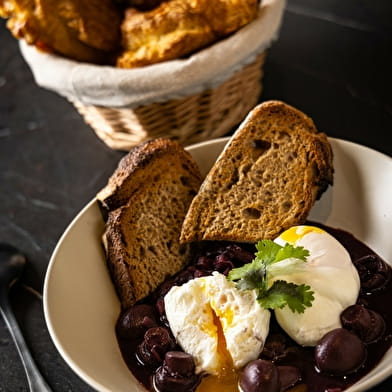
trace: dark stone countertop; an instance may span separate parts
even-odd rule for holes
[[[55,392],[92,390],[71,371],[53,345],[44,320],[42,300],[43,283],[49,259],[62,233],[78,212],[102,187],[124,153],[112,150],[100,140],[68,101],[58,95],[37,86],[27,65],[21,57],[17,42],[10,34],[2,19],[0,27],[0,242],[12,243],[28,256],[28,264],[20,284],[13,288],[11,300],[23,332],[35,360]],[[391,93],[392,3],[388,0],[345,0],[288,0],[279,39],[269,51],[264,69],[264,87],[261,100],[280,99],[301,109],[315,120],[317,127],[329,135],[362,144],[391,156],[392,104]],[[4,323],[0,320],[0,392],[28,391],[28,387],[17,352]],[[372,390],[372,392],[392,391],[392,377]]]

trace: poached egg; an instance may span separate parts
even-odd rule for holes
[[[311,307],[306,308],[304,313],[294,313],[286,306],[281,309],[275,309],[276,319],[285,332],[299,344],[305,346],[315,346],[324,335],[331,330],[341,326],[340,315],[343,310],[356,302],[360,288],[360,281],[358,273],[352,262],[349,254],[342,244],[327,232],[317,227],[303,225],[292,227],[276,238],[275,242],[281,245],[288,243],[294,246],[302,246],[310,252],[306,262],[300,264],[300,268],[289,274],[277,277],[291,283],[309,285],[314,293],[314,300]]]
[[[172,333],[183,350],[194,357],[196,368],[196,373],[204,372],[219,376],[226,372],[241,368],[250,361],[256,359],[262,350],[269,330],[270,312],[260,307],[256,299],[256,294],[253,290],[249,291],[240,291],[222,274],[215,272],[210,276],[197,278],[190,281],[181,286],[173,286],[164,298],[166,314]]]

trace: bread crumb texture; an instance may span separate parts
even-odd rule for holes
[[[280,101],[269,101],[256,107],[248,116],[230,140],[228,145],[205,179],[198,194],[193,201],[184,222],[180,241],[185,242],[208,240],[227,240],[245,242],[255,242],[261,239],[272,239],[282,231],[293,225],[304,223],[313,204],[333,181],[332,150],[325,133],[318,132],[312,120],[302,112]]]
[[[134,149],[120,165],[108,184],[109,188],[116,191],[109,196],[106,192],[105,206],[110,198],[109,205],[114,206],[109,212],[106,225],[107,257],[109,268],[123,307],[128,307],[149,294],[170,275],[172,275],[182,269],[188,260],[188,246],[180,245],[179,240],[181,226],[190,204],[201,184],[201,175],[197,166],[188,153],[175,142],[166,140],[161,144],[157,139],[141,147]]]

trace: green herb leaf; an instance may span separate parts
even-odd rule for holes
[[[303,285],[298,285],[281,280],[276,280],[273,284],[263,295],[258,297],[257,299],[259,303],[263,308],[270,309],[282,308],[287,305],[291,310],[293,312],[303,313],[306,307],[310,307],[314,299],[313,292],[308,285],[301,284]]]
[[[292,258],[301,259],[299,260],[305,261],[309,255],[309,251],[301,246],[295,247],[293,245],[286,243],[285,246],[280,249],[277,253],[274,261],[275,263],[285,259]]]
[[[310,252],[302,247],[295,247],[289,244],[282,246],[270,240],[261,240],[256,245],[255,259],[250,263],[238,268],[231,270],[228,276],[228,280],[236,282],[236,287],[241,290],[256,290],[258,301],[262,307],[271,309],[282,308],[287,305],[292,311],[302,313],[306,307],[310,307],[314,298],[310,286],[304,285],[298,285],[277,279],[279,275],[283,275],[297,272],[301,270],[300,264],[305,263]]]
[[[282,248],[280,245],[270,240],[261,240],[263,241],[259,241],[256,245],[257,252],[255,253],[256,257],[256,261],[258,259],[264,263],[265,265],[269,265],[275,261],[277,255]]]
[[[262,268],[255,268],[250,263],[249,266],[254,268],[248,268],[241,273],[241,277],[238,280],[236,285],[240,290],[261,289],[265,281],[265,275],[266,273],[265,268],[261,267]],[[237,275],[233,274],[230,276],[229,272],[229,280],[236,280],[232,277]],[[238,270],[237,273],[238,275]]]

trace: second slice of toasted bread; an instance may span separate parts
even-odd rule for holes
[[[256,242],[262,239],[273,239],[282,231],[292,226],[304,223],[314,203],[333,181],[332,149],[326,135],[317,130],[311,118],[295,108],[280,101],[268,101],[255,107],[236,131],[205,179],[197,195],[193,200],[182,227],[181,243],[206,240],[221,240],[245,242]]]
[[[156,139],[144,143],[130,151],[120,162],[105,188],[97,194],[97,199],[108,212],[104,241],[107,260],[112,279],[123,308],[127,308],[154,291],[166,278],[182,269],[188,260],[188,246],[180,246],[179,239],[181,226],[187,210],[201,183],[201,175],[198,167],[190,155],[177,142],[167,139]]]

